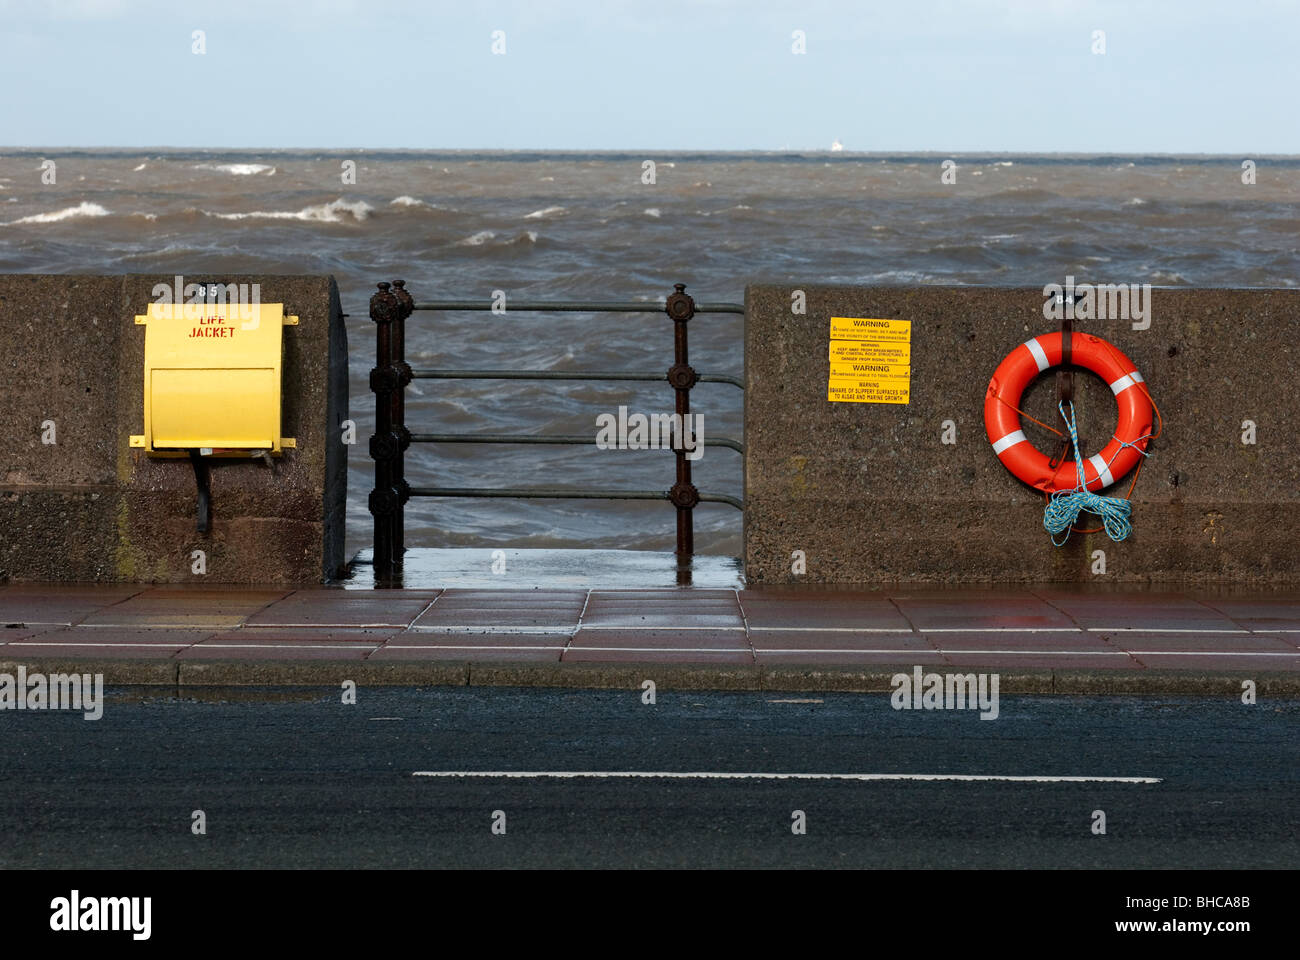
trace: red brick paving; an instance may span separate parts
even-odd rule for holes
[[[465,590],[447,592],[436,599],[413,623],[412,630],[433,633],[469,633],[490,632],[492,627],[504,627],[523,632],[530,628],[543,628],[570,633],[577,628],[587,599],[587,592],[582,590],[508,591]]]
[[[324,588],[297,590],[227,587],[0,584],[0,659],[65,657],[246,660],[567,661],[809,665],[929,665],[1120,670],[1159,668],[1246,671],[1300,671],[1300,591],[1093,591],[1067,587],[834,590],[775,589],[731,590],[355,590]]]
[[[946,629],[1017,628],[1021,629],[1071,627],[1075,625],[1068,616],[1048,603],[1035,597],[1015,596],[980,602],[959,595],[940,599],[924,599],[899,598],[895,603],[903,615],[921,632],[932,629]]]
[[[943,654],[934,650],[910,650],[905,652],[868,650],[824,649],[787,649],[773,650],[755,649],[756,662],[767,665],[796,666],[885,666],[908,665],[943,665],[949,662]]]
[[[322,588],[297,591],[274,603],[247,619],[245,626],[365,626],[406,628],[441,595],[441,591],[347,591]]]
[[[540,661],[559,662],[563,644],[549,646],[527,645],[522,644],[489,646],[485,648],[461,646],[442,646],[428,645],[415,647],[393,644],[383,646],[367,659],[377,661],[422,661],[533,662]],[[556,638],[550,638],[553,645]]]
[[[282,660],[289,659],[358,660],[365,659],[379,648],[379,644],[326,642],[309,640],[304,641],[282,640],[273,645],[245,640],[238,642],[207,640],[182,649],[175,655],[177,659],[195,659]]]
[[[567,645],[571,636],[567,633],[529,633],[509,631],[490,633],[485,632],[463,633],[424,633],[406,632],[390,638],[393,646],[429,649],[464,649],[469,650],[492,647],[553,647],[558,651]]]
[[[749,640],[756,651],[832,649],[840,650],[930,651],[934,649],[924,636],[918,633],[906,633],[898,631],[882,632],[843,631],[837,630],[753,629],[751,624]]]
[[[574,637],[560,659],[566,662],[648,663],[705,663],[754,664],[755,657],[743,628],[732,630],[704,629],[679,630],[665,629],[591,629],[584,627]],[[655,617],[656,622],[663,618]]]
[[[1101,634],[1059,631],[1051,632],[990,632],[951,632],[939,634],[926,634],[931,643],[947,652],[964,653],[994,649],[1022,654],[1028,651],[1071,651],[1090,654],[1112,652],[1122,648],[1108,642]]]

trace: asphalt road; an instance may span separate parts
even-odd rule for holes
[[[145,698],[137,691],[113,690],[98,722],[67,713],[0,711],[0,867],[716,867],[1295,867],[1300,864],[1300,702],[1003,696],[998,720],[982,721],[971,711],[894,711],[885,695],[825,694],[814,699],[800,694],[660,692],[656,705],[643,705],[640,692],[486,688],[361,689],[358,705],[343,705],[339,693],[315,690],[214,693],[209,701]],[[415,771],[523,771],[883,773],[1159,778],[1159,783],[689,779],[469,779],[414,776]],[[807,833],[792,833],[794,810],[805,811]],[[191,831],[194,810],[206,814],[206,835]],[[1097,809],[1105,812],[1106,835],[1091,832]],[[494,811],[505,812],[505,835],[493,834]]]

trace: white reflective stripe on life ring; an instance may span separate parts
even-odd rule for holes
[[[1130,373],[1109,384],[1111,390],[1117,397],[1121,392],[1135,384],[1143,381],[1143,376],[1135,370]]]
[[[992,446],[995,453],[999,455],[1007,449],[1019,443],[1028,440],[1023,430],[1016,430],[993,442]]]
[[[1047,369],[1050,365],[1047,357],[1042,347],[1038,342],[1037,337],[1023,343],[1034,357],[1037,367],[1040,372]]]
[[[1103,486],[1109,486],[1114,483],[1114,479],[1111,474],[1105,460],[1099,454],[1090,457],[1088,461],[1093,467],[1102,483]]]

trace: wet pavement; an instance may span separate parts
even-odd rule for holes
[[[974,588],[893,587],[870,590],[655,588],[420,589],[372,590],[325,587],[300,589],[217,586],[65,585],[12,583],[0,586],[0,660],[93,658],[99,660],[581,662],[853,667],[905,664],[1138,672],[1143,670],[1300,671],[1300,591],[1192,590],[1094,590],[1061,586]]]

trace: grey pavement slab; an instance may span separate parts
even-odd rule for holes
[[[417,671],[421,664],[550,665],[554,670],[645,665],[723,671],[728,669],[861,670],[926,666],[1057,673],[1134,675],[1178,673],[1229,675],[1300,674],[1300,629],[1282,625],[1300,622],[1300,595],[1294,591],[1086,590],[1076,587],[925,588],[883,585],[867,589],[768,588],[757,590],[670,588],[642,589],[386,589],[218,587],[175,585],[149,588],[0,584],[0,607],[9,617],[0,630],[0,658],[31,663],[61,657],[78,660],[139,661],[226,663],[231,671],[263,676],[271,664],[312,663],[314,670],[354,671],[359,661],[392,671]]]

